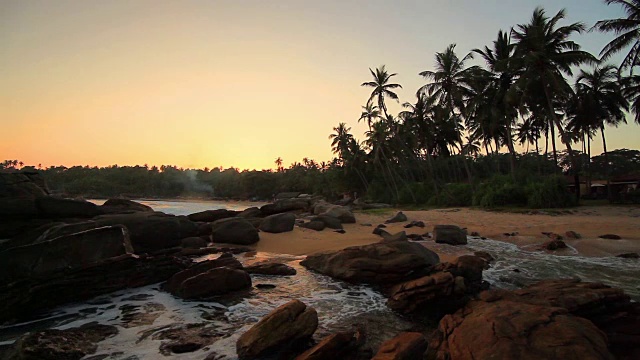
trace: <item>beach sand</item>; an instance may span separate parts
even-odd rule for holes
[[[418,234],[432,231],[435,224],[452,224],[477,232],[484,237],[515,244],[525,249],[536,251],[539,245],[549,240],[542,232],[553,232],[563,236],[565,242],[583,256],[614,256],[622,253],[635,252],[640,253],[640,207],[597,206],[599,207],[581,207],[571,210],[571,214],[550,215],[552,214],[496,212],[465,208],[458,208],[412,211],[403,211],[410,220],[420,220],[426,223],[426,228],[402,228],[407,223],[389,224],[385,230],[392,234],[401,231]],[[345,234],[337,233],[330,229],[319,231],[296,227],[291,232],[276,234],[260,232],[261,240],[254,246],[256,251],[296,255],[308,255],[316,252],[342,249],[349,246],[364,245],[381,241],[380,237],[372,233],[374,227],[394,215],[399,209],[389,209],[388,212],[374,214],[363,212],[356,212],[356,224],[344,224]],[[442,261],[447,261],[454,257],[467,253],[464,249],[451,246],[445,253],[439,245],[438,252]],[[581,239],[568,239],[563,235],[568,231],[574,231],[583,236]],[[597,238],[603,234],[618,234],[622,240],[610,240]],[[518,232],[518,236],[505,236],[504,233]],[[432,242],[426,241],[424,246],[431,247]]]

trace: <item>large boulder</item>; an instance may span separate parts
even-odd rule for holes
[[[413,332],[404,332],[387,341],[381,345],[376,355],[371,360],[405,360],[422,359],[424,354],[427,349],[428,345],[427,339],[421,333]]]
[[[276,214],[265,217],[262,221],[259,228],[262,231],[270,233],[279,233],[292,231],[295,223],[296,218],[294,214],[288,213],[282,213],[280,214]]]
[[[193,264],[188,268],[176,273],[168,279],[164,287],[166,290],[172,293],[177,293],[183,282],[188,279],[216,268],[225,267],[233,269],[243,269],[242,265],[231,253],[225,253],[216,259],[203,261]]]
[[[341,206],[334,206],[329,209],[320,215],[328,216],[339,219],[343,223],[355,223],[356,220],[354,215],[349,208]]]
[[[212,229],[211,238],[213,243],[226,243],[244,245],[248,245],[256,243],[259,239],[259,235],[257,230],[250,222],[243,218],[229,218],[215,221],[212,225]]]
[[[283,275],[285,276],[296,275],[297,271],[292,267],[285,264],[277,263],[260,263],[245,267],[245,269],[248,273],[252,274],[271,275]]]
[[[207,210],[191,214],[187,216],[191,221],[200,222],[213,222],[222,219],[231,218],[236,216],[240,212],[231,210],[223,209],[217,209],[215,210]]]
[[[296,357],[295,360],[331,360],[349,358],[349,355],[361,345],[363,340],[362,334],[354,332],[340,332],[328,336],[323,339],[317,344],[315,346]]]
[[[126,199],[112,198],[104,202],[100,207],[103,213],[125,213],[142,211],[143,212],[150,212],[154,211],[151,207],[131,200]]]
[[[341,220],[335,217],[330,216],[326,215],[321,215],[311,218],[312,223],[314,221],[320,221],[324,223],[325,227],[332,229],[338,229],[336,230],[343,229],[343,228]]]
[[[66,199],[49,196],[43,196],[36,199],[35,203],[38,210],[39,216],[47,218],[91,218],[103,213],[101,208],[95,204],[84,200]]]
[[[406,215],[402,212],[398,212],[396,215],[389,219],[385,221],[386,224],[393,223],[403,222],[408,221],[408,219]]]
[[[181,240],[181,246],[184,248],[193,249],[197,249],[207,247],[208,243],[208,242],[205,238],[201,237],[189,237]]]
[[[351,282],[362,283],[391,284],[419,277],[429,272],[430,268],[440,262],[437,254],[417,243],[398,241],[393,242],[384,242],[361,246],[349,247],[338,251],[321,253],[308,256],[300,263],[305,267],[333,277]]]
[[[308,209],[310,205],[310,199],[302,198],[291,198],[289,199],[281,199],[271,204],[267,204],[260,207],[261,213],[265,215],[271,215],[285,212],[294,211],[302,211]]]
[[[39,212],[36,203],[36,198],[48,195],[48,191],[43,179],[39,173],[21,172],[0,172],[0,217],[5,218],[30,218],[38,216]]]
[[[250,329],[239,337],[236,343],[237,354],[240,359],[258,359],[270,351],[287,344],[310,338],[318,327],[318,318],[316,310],[307,306],[299,300],[292,300],[287,303],[277,308],[263,318]]]
[[[260,210],[258,207],[250,207],[240,212],[236,215],[237,217],[250,218],[256,218],[263,217],[264,215]]]
[[[185,299],[194,299],[211,297],[216,295],[220,295],[239,290],[247,289],[251,288],[251,279],[249,274],[243,270],[225,267],[217,267],[189,278],[183,281],[178,285],[173,294]]]
[[[323,231],[326,226],[324,222],[319,220],[313,220],[308,222],[302,223],[298,226],[309,229],[317,231]]]
[[[467,240],[466,231],[457,226],[453,225],[435,225],[433,232],[433,237],[436,243],[442,243],[452,245],[463,245],[467,244]]]
[[[133,253],[127,229],[122,226],[108,226],[65,235],[30,245],[15,247],[0,252],[0,279],[4,281],[9,282],[24,278],[36,277],[40,278],[63,272],[97,265],[117,256]]]
[[[17,360],[21,359],[30,360],[57,360],[61,359],[68,360],[78,360],[88,355],[95,353],[98,347],[97,343],[107,338],[117,334],[118,330],[115,326],[92,323],[88,323],[79,327],[62,330],[55,329],[45,330],[27,334],[17,340],[5,358],[9,360]]]
[[[181,240],[188,237],[197,236],[199,232],[198,224],[191,221],[184,216],[175,216],[157,212],[139,212],[128,214],[105,215],[94,218],[94,221],[103,226],[123,224],[129,231],[132,245],[136,254],[147,253],[152,253],[171,248],[181,246]]]
[[[323,200],[319,200],[313,204],[312,211],[313,209],[312,213],[315,215],[319,215],[326,212],[332,208],[336,206]]]

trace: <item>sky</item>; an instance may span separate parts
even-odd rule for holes
[[[368,69],[385,64],[403,88],[398,91],[401,102],[413,101],[416,90],[426,82],[417,73],[433,69],[435,53],[456,42],[459,56],[492,43],[499,29],[507,30],[530,19],[533,9],[540,4],[551,16],[564,7],[567,11],[567,23],[581,21],[590,27],[598,20],[624,16],[621,9],[598,0],[406,0],[400,1],[370,0],[310,1],[306,0],[98,1],[0,0],[0,160],[17,159],[31,165],[173,165],[186,168],[236,167],[242,169],[274,168],[274,160],[280,156],[286,165],[307,158],[327,162],[333,157],[328,137],[339,122],[346,122],[358,140],[364,139],[365,124],[356,122],[371,90],[359,86],[371,77]],[[608,148],[640,148],[640,126],[632,124],[606,130]],[[597,54],[613,35],[594,32],[574,37],[588,51]],[[597,155],[603,149],[599,139],[594,140],[592,152]],[[401,111],[399,104],[389,104],[391,113]]]

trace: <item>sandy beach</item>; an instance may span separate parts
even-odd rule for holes
[[[564,236],[565,242],[583,256],[605,257],[631,252],[640,252],[640,207],[597,206],[599,207],[581,207],[570,210],[570,214],[553,214],[496,212],[465,208],[456,208],[414,211],[403,211],[410,220],[419,220],[425,222],[426,228],[402,228],[406,223],[389,224],[385,230],[391,233],[405,231],[409,234],[421,234],[432,231],[435,224],[451,224],[466,228],[470,232],[477,232],[484,237],[515,244],[527,250],[538,251],[537,247],[549,239],[541,232],[553,232]],[[394,215],[399,209],[389,209],[388,212],[374,214],[363,212],[356,212],[356,224],[344,224],[345,234],[337,233],[329,229],[319,232],[313,230],[297,227],[291,232],[278,234],[260,233],[261,240],[255,245],[257,251],[297,255],[305,255],[321,251],[336,250],[351,246],[368,244],[380,241],[380,237],[372,233],[374,227]],[[443,261],[464,253],[465,249],[452,247],[450,252],[443,253],[440,246],[439,254]],[[615,234],[621,236],[622,240],[610,240],[597,238],[603,234]],[[566,231],[574,231],[581,235],[582,239],[567,239],[564,235]],[[574,251],[570,249],[556,252],[570,254]],[[506,236],[505,233],[517,233],[517,236]],[[431,247],[431,243],[427,241],[424,246]]]

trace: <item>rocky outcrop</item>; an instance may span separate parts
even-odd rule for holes
[[[380,235],[383,237],[383,241],[389,242],[392,241],[406,241],[408,240],[406,232],[404,231],[399,232],[394,234],[390,234],[383,230],[382,231]]]
[[[207,246],[208,244],[207,240],[201,237],[189,237],[181,240],[181,245],[183,248],[196,249],[203,248]]]
[[[213,210],[207,210],[200,212],[190,214],[187,216],[189,220],[196,222],[213,222],[222,219],[231,218],[236,216],[240,212],[231,210],[223,209],[217,209]]]
[[[103,213],[100,207],[93,203],[84,200],[66,199],[50,196],[36,197],[35,203],[38,210],[38,216],[48,218],[60,219],[67,218],[91,218]]]
[[[326,337],[313,347],[296,357],[295,360],[332,360],[348,358],[359,346],[361,346],[364,339],[360,333],[354,332],[340,332]]]
[[[240,336],[236,343],[237,354],[240,359],[257,359],[269,352],[290,343],[310,338],[318,327],[318,318],[316,310],[307,306],[299,300],[293,300],[277,308],[263,318],[249,330]]]
[[[99,226],[116,225],[124,225],[129,231],[132,246],[136,254],[148,253],[152,254],[159,251],[180,246],[181,240],[188,237],[197,236],[199,231],[197,224],[189,220],[183,216],[177,216],[169,215],[157,212],[139,212],[130,214],[104,215],[93,219]]]
[[[287,276],[296,275],[297,271],[292,267],[285,264],[277,263],[261,263],[249,266],[244,269],[250,274],[271,275],[278,275]]]
[[[312,218],[311,221],[320,221],[324,223],[325,227],[332,229],[343,229],[342,222],[338,218],[326,215],[319,215]]]
[[[97,343],[118,333],[117,327],[93,323],[89,323],[79,327],[62,330],[52,329],[28,334],[20,338],[14,345],[5,358],[8,360],[18,360],[22,359],[29,360],[57,360],[61,359],[70,360],[78,360],[88,355],[95,353],[97,349]]]
[[[259,239],[258,231],[250,222],[243,218],[230,218],[215,221],[212,225],[212,231],[211,238],[214,243],[226,243],[244,245],[248,245],[256,243]]]
[[[292,231],[295,223],[296,218],[294,214],[288,213],[282,213],[280,214],[276,214],[265,217],[262,221],[259,228],[262,231],[270,233],[279,233]]]
[[[180,283],[171,293],[185,299],[193,299],[206,298],[231,292],[251,288],[251,279],[249,275],[246,271],[238,269],[225,267],[218,267],[188,278]]]
[[[258,207],[250,207],[240,212],[236,215],[237,217],[248,218],[257,218],[265,216],[263,214]]]
[[[299,225],[300,227],[309,229],[317,231],[321,231],[325,229],[325,224],[323,221],[317,220],[311,220],[313,221],[306,222]]]
[[[422,359],[424,354],[428,347],[428,343],[425,337],[421,333],[413,332],[405,332],[383,343],[377,353],[371,360],[405,360]]]
[[[594,358],[613,358],[634,359],[640,355],[640,305],[632,302],[623,291],[597,283],[584,283],[574,279],[562,280],[546,280],[516,291],[494,290],[482,292],[479,299],[470,302],[462,309],[443,318],[431,344],[432,358],[445,359],[456,359],[464,353],[479,359],[491,355],[501,358],[523,358],[529,356],[540,358],[567,358],[571,359]]]
[[[36,172],[0,172],[0,218],[29,218],[38,216],[38,210],[35,201],[36,198],[48,195],[48,191],[41,175]]]
[[[260,209],[261,213],[268,216],[269,215],[292,211],[304,211],[310,207],[310,200],[301,198],[292,198],[288,199],[281,199],[276,201],[275,203],[263,205]]]
[[[153,212],[154,210],[150,207],[146,205],[133,201],[125,199],[119,199],[109,199],[102,204],[100,208],[103,213],[116,213],[139,212]]]
[[[242,265],[231,253],[224,253],[216,259],[204,261],[192,264],[190,267],[174,274],[169,278],[164,286],[166,290],[172,293],[177,293],[181,285],[185,280],[216,268],[225,267],[233,269],[243,269]]]
[[[385,221],[386,224],[395,223],[401,222],[408,221],[408,219],[406,215],[402,212],[398,212],[396,215],[389,219]]]
[[[467,244],[466,231],[454,225],[435,225],[433,232],[433,236],[436,243],[442,243],[452,245],[463,245]]]
[[[355,223],[356,220],[354,215],[349,208],[341,206],[333,206],[326,211],[320,214],[321,215],[332,217],[338,219],[342,223]]]
[[[369,245],[349,247],[338,251],[321,253],[308,256],[301,262],[303,266],[326,275],[351,282],[362,283],[391,284],[422,276],[429,271],[432,266],[439,263],[438,255],[419,244],[409,242],[395,241],[377,243]]]
[[[80,270],[87,267],[98,265],[112,258],[133,253],[128,232],[123,226],[107,226],[62,236],[29,245],[11,248],[0,252],[0,281],[8,283],[27,278],[46,278],[67,271]]]

